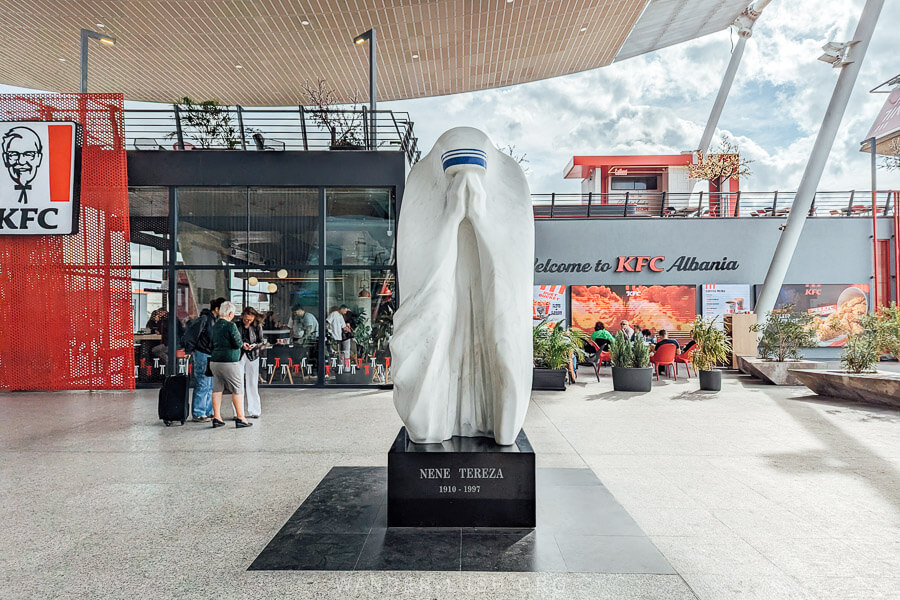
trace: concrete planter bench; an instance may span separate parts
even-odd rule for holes
[[[814,369],[822,365],[815,361],[796,360],[780,362],[774,361],[769,361],[750,356],[738,356],[738,366],[740,371],[762,380],[767,383],[777,385],[804,385],[802,381],[792,374],[790,370],[803,369]]]
[[[900,408],[900,374],[881,371],[874,373],[851,373],[841,371],[792,369],[791,373],[810,389],[820,395],[888,406],[894,408]]]

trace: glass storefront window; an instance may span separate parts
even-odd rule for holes
[[[166,187],[131,187],[129,191],[129,209],[131,237],[130,258],[132,266],[145,265],[161,266],[167,263],[166,256],[169,245],[169,193]]]
[[[252,264],[255,258],[261,265],[311,265],[319,263],[319,227],[318,188],[250,188],[249,193],[249,251]]]
[[[179,261],[186,265],[209,265],[240,264],[253,261],[249,248],[248,217],[248,187],[180,187],[177,192],[178,208],[177,234]]]
[[[163,324],[168,307],[166,271],[159,269],[132,269],[132,315],[135,331],[135,378],[138,383],[159,383],[164,379],[166,372],[166,361],[165,352],[161,347],[163,343]]]
[[[284,385],[315,384],[317,380],[318,360],[318,336],[321,328],[318,316],[318,275],[314,272],[283,269],[272,270],[228,269],[189,269],[178,272],[177,315],[185,328],[214,298],[225,297],[235,304],[237,315],[247,306],[252,307],[260,313],[266,345],[260,352],[260,385]]]
[[[350,270],[326,271],[326,304],[328,308],[324,325],[326,333],[326,351],[325,384],[384,384],[390,382],[390,352],[388,344],[391,336],[396,299],[393,271]]]
[[[394,231],[396,214],[393,188],[322,188],[214,187],[176,187],[177,208],[175,256],[169,226],[170,188],[131,187],[132,263],[136,377],[138,384],[160,384],[168,374],[191,373],[192,365],[183,348],[183,331],[215,297],[228,298],[239,312],[246,306],[261,312],[267,346],[260,354],[260,385],[316,385],[320,378],[330,384],[390,384],[390,357],[388,347],[396,298],[394,294]],[[339,328],[339,339],[325,338],[326,318],[331,311],[346,319]],[[175,348],[170,348],[167,325],[148,323],[154,315],[166,322],[170,313],[177,318]],[[169,274],[174,278],[175,297],[169,302]],[[170,350],[175,356],[176,364],[168,365]],[[325,200],[325,214],[321,209],[322,194]],[[343,325],[347,325],[348,335],[344,340]],[[326,247],[321,244],[324,226]]]
[[[394,228],[396,214],[392,190],[379,188],[332,188],[326,190],[326,264],[331,266],[344,265],[391,265],[394,261]]]

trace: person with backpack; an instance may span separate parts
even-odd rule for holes
[[[204,308],[198,317],[191,321],[185,333],[183,343],[185,352],[193,357],[193,368],[194,388],[192,404],[192,422],[209,422],[213,415],[212,399],[213,383],[213,378],[206,375],[207,366],[213,350],[211,334],[213,326],[218,317],[220,305],[227,299],[220,297],[211,301],[208,309]]]

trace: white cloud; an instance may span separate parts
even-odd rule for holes
[[[481,128],[499,145],[513,144],[529,158],[529,179],[533,192],[577,192],[580,188],[578,180],[562,180],[561,172],[573,155],[675,153],[696,147],[730,55],[733,33],[723,32],[589,72],[506,88],[444,97],[385,103],[385,107],[410,111],[422,147],[427,149],[444,130],[463,125]],[[816,60],[825,42],[851,40],[864,1],[788,2],[771,2],[754,29],[718,129],[739,141],[743,154],[753,160],[753,174],[741,187],[752,190],[794,190],[798,186],[839,72]],[[885,6],[818,189],[866,189],[869,185],[868,157],[858,152],[859,144],[877,115],[886,96],[868,93],[869,89],[898,73],[896,27],[900,20],[900,3],[888,2]],[[879,171],[879,188],[900,188],[900,173]]]

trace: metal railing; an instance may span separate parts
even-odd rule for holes
[[[175,105],[165,109],[125,109],[125,144],[127,150],[173,150],[222,149],[257,151],[383,150],[404,152],[410,164],[417,162],[421,155],[408,113],[385,110],[375,111],[375,131],[370,131],[370,112],[365,106],[360,110],[312,109],[301,106],[294,108],[244,108],[240,106],[218,106],[211,112]]]
[[[678,193],[631,191],[627,192],[575,194],[532,194],[534,218],[569,219],[583,219],[613,217],[669,217],[680,218],[703,217],[770,217],[785,218],[790,212],[796,192],[775,191],[771,192],[708,192]],[[809,217],[860,216],[873,216],[873,193],[867,189],[844,191],[821,191],[816,193],[809,213]],[[895,199],[900,193],[896,190],[881,190],[876,193],[874,211],[881,216],[893,215]]]

